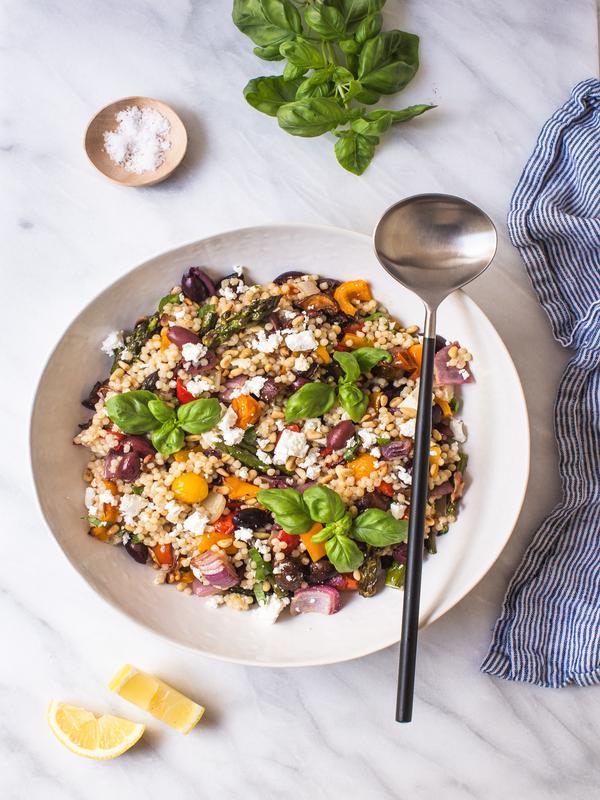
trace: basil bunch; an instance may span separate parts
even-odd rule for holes
[[[383,349],[371,347],[363,347],[351,352],[335,351],[333,357],[339,364],[344,374],[338,381],[338,395],[339,403],[349,415],[353,422],[359,422],[368,407],[368,396],[356,383],[361,375],[369,373],[376,364],[382,361],[391,361],[391,355]],[[335,403],[336,391],[334,385],[315,382],[306,384],[288,398],[285,410],[285,418],[288,423],[296,420],[321,416],[331,409]]]
[[[381,31],[383,20],[380,12],[387,0],[313,0],[309,3],[300,3],[289,0],[234,0],[232,16],[235,25],[255,43],[254,53],[266,61],[288,60],[282,75],[254,78],[245,86],[244,95],[248,103],[261,112],[277,118],[282,129],[294,136],[315,137],[332,130],[337,138],[335,152],[338,162],[346,169],[358,175],[363,173],[372,159],[381,136],[393,125],[411,119],[434,107],[430,105],[415,105],[396,111],[384,109],[370,111],[365,107],[379,101],[382,96],[394,94],[404,88],[414,76],[419,66],[419,37],[399,30]]]
[[[300,535],[309,531],[316,521],[325,527],[311,537],[313,543],[324,542],[327,555],[335,569],[341,573],[354,571],[364,562],[364,554],[354,540],[359,540],[371,546],[382,547],[406,541],[407,531],[407,521],[397,520],[389,513],[376,508],[368,509],[353,520],[339,495],[328,487],[317,485],[306,490],[302,495],[294,489],[280,489],[260,490],[257,495],[257,501],[272,512],[278,525],[292,535]]]
[[[123,432],[129,434],[139,434],[150,433],[152,443],[156,450],[162,454],[168,456],[182,449],[185,438],[185,433],[198,434],[212,429],[220,419],[221,413],[220,404],[216,398],[200,399],[181,405],[175,410],[150,391],[138,390],[115,395],[108,399],[105,406],[110,420]]]

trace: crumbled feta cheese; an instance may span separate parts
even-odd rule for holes
[[[377,441],[377,436],[369,430],[360,428],[357,432],[359,438],[363,447],[367,449],[374,446]]]
[[[249,542],[253,538],[254,534],[253,530],[249,528],[242,527],[240,528],[236,528],[233,533],[234,538],[245,542]]]
[[[243,394],[246,395],[254,395],[259,396],[262,389],[268,378],[261,376],[256,376],[251,378],[250,378],[239,388],[234,390],[231,394],[231,398],[237,397]]]
[[[276,419],[275,422],[275,426],[277,431],[281,431],[284,429],[285,425],[284,421],[281,419]]]
[[[205,379],[199,378],[195,378],[189,381],[188,381],[185,387],[187,391],[195,397],[197,397],[204,392],[209,392],[213,387],[213,383]]]
[[[297,316],[297,311],[287,309],[280,312],[281,316],[285,319],[289,321],[293,319]]]
[[[264,603],[260,604],[256,614],[261,621],[268,624],[274,624],[282,611],[290,602],[288,598],[279,598],[275,595],[270,595],[266,598]]]
[[[228,445],[236,445],[243,439],[244,431],[242,428],[235,427],[237,420],[237,415],[234,409],[230,406],[227,410],[217,426],[222,434],[223,441]]]
[[[126,531],[122,536],[122,543],[125,545],[129,543],[131,537],[130,536],[129,532]]]
[[[406,505],[402,503],[394,502],[390,505],[390,512],[395,519],[399,520],[403,519],[406,509]]]
[[[418,405],[419,389],[419,384],[417,381],[417,384],[409,395],[406,396],[398,406],[405,416],[412,417],[416,417]]]
[[[310,369],[311,363],[304,355],[301,354],[295,359],[293,368],[295,372],[305,372]]]
[[[411,418],[406,421],[397,424],[398,432],[403,436],[411,438],[414,438],[415,434],[416,424],[416,418]]]
[[[91,487],[87,487],[85,490],[84,499],[84,503],[88,510],[95,506],[95,490]]]
[[[465,380],[466,380],[470,377],[470,373],[465,368],[461,368],[459,371],[459,375]]]
[[[453,436],[456,441],[460,443],[464,443],[467,439],[466,431],[462,420],[452,418],[449,423]]]
[[[257,437],[257,444],[260,449],[265,450],[268,445],[270,444],[270,439],[266,438]]]
[[[114,331],[109,333],[102,343],[101,348],[102,351],[109,356],[113,355],[114,351],[124,346],[124,340],[122,331]]]
[[[237,294],[233,287],[227,285],[223,285],[219,290],[219,294],[225,299],[231,301],[235,301]]]
[[[200,443],[203,448],[207,449],[211,448],[217,444],[219,440],[219,436],[216,432],[212,431],[208,431],[200,434]]]
[[[310,351],[315,349],[318,347],[318,343],[310,331],[292,332],[285,336],[285,343],[289,350],[295,352]]]
[[[209,520],[208,516],[201,510],[196,510],[185,519],[183,523],[184,529],[197,536],[202,535]]]
[[[256,452],[256,455],[262,463],[268,465],[272,463],[272,459],[270,455],[259,447]]]
[[[242,467],[237,471],[236,475],[242,480],[247,480],[249,476],[249,469],[246,467]]]
[[[406,485],[412,485],[412,476],[400,465],[396,467],[395,473],[397,477],[400,482]]]
[[[309,446],[303,433],[285,429],[281,433],[274,452],[274,464],[285,464],[289,456],[302,457],[307,453]]]
[[[234,368],[236,367],[243,370],[249,370],[252,365],[251,358],[234,358],[231,363]]]
[[[282,337],[279,332],[275,332],[267,336],[264,330],[260,330],[257,334],[257,338],[248,344],[250,348],[262,353],[269,354],[275,352],[282,342]]]
[[[320,469],[318,465],[319,457],[319,451],[315,449],[312,449],[303,461],[298,464],[298,466],[306,471],[306,476],[309,480],[313,480],[317,478],[320,472]]]
[[[134,357],[132,353],[129,349],[125,348],[122,351],[120,356],[121,360],[129,360]]]
[[[254,546],[257,551],[263,556],[270,554],[270,548],[266,542],[258,539],[255,540]]]
[[[370,455],[377,459],[381,458],[381,451],[379,447],[374,447],[370,449]]]
[[[186,314],[186,309],[180,309],[172,313],[176,320],[177,319],[182,319]]]
[[[126,524],[132,525],[135,517],[137,517],[144,507],[146,506],[147,502],[142,496],[131,494],[126,494],[121,497],[119,509],[124,518]]]
[[[202,343],[186,343],[181,347],[183,359],[188,362],[196,364],[206,355],[207,349]]]
[[[165,509],[166,513],[165,516],[168,522],[174,524],[177,522],[180,515],[183,511],[183,507],[174,500],[169,500],[165,505]]]
[[[208,608],[215,609],[224,603],[224,596],[217,594],[206,597],[205,606]]]
[[[320,431],[322,428],[322,421],[318,418],[310,418],[305,421],[303,428],[304,431]]]
[[[110,490],[105,490],[100,492],[98,496],[98,501],[101,503],[116,506],[118,505],[118,501],[116,497],[112,493]]]
[[[241,278],[243,275],[243,266],[238,265],[234,265],[233,267],[233,271],[237,276]]]

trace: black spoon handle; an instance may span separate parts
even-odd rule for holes
[[[424,544],[425,513],[428,490],[432,405],[431,401],[435,350],[435,336],[423,338],[423,343],[419,398],[416,422],[409,525],[408,534],[406,575],[405,579],[396,712],[396,722],[411,722],[412,714],[418,631],[421,578]]]

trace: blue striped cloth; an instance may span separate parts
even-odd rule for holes
[[[519,248],[534,288],[551,321],[553,333],[560,344],[575,351],[560,381],[555,410],[555,430],[558,446],[563,498],[539,528],[507,590],[501,616],[495,626],[491,648],[481,667],[482,671],[505,678],[551,687],[600,684],[600,82],[592,78],[576,85],[568,102],[553,115],[545,125],[512,198],[508,221],[512,243]]]

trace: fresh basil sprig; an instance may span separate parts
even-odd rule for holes
[[[357,175],[362,174],[371,161],[381,137],[392,125],[407,121],[435,107],[421,104],[397,111],[384,109],[371,112],[365,107],[375,103],[384,95],[394,94],[404,88],[414,76],[419,66],[419,37],[399,30],[381,31],[383,20],[381,11],[387,0],[313,0],[301,4],[288,0],[234,0],[232,16],[235,25],[255,43],[255,55],[267,61],[287,60],[282,75],[251,79],[243,91],[247,102],[261,112],[276,117],[281,128],[292,135],[312,138],[333,130],[336,137],[335,154],[340,165]]]
[[[356,539],[374,547],[386,546],[406,541],[407,533],[407,522],[396,520],[390,513],[377,509],[369,509],[353,520],[340,496],[327,486],[317,485],[306,490],[303,495],[293,489],[279,489],[261,490],[257,495],[258,502],[271,510],[278,525],[291,534],[303,534],[310,530],[317,521],[324,527],[310,537],[314,543],[324,542],[326,554],[336,570],[341,573],[353,571],[361,565],[365,555],[356,543]]]
[[[185,433],[198,434],[212,429],[220,419],[221,413],[220,404],[216,398],[202,398],[179,406],[176,410],[163,401],[153,393],[145,390],[137,390],[112,396],[106,403],[106,408],[109,418],[123,433],[134,434],[150,433],[152,443],[158,452],[164,455],[170,455],[182,449],[185,438]]]
[[[285,418],[286,422],[290,422],[300,419],[319,417],[326,413],[334,406],[336,393],[334,385],[318,382],[307,383],[288,398],[285,409]]]

